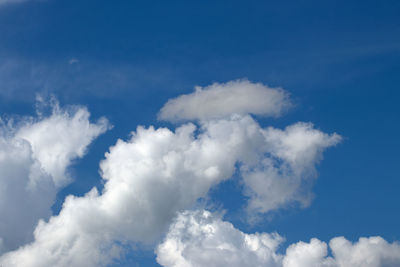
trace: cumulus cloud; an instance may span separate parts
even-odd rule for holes
[[[196,126],[190,123],[180,126],[173,132],[166,128],[155,129],[139,127],[128,141],[119,140],[110,150],[100,165],[102,176],[105,181],[103,192],[99,193],[94,189],[84,197],[68,197],[59,215],[51,218],[49,222],[41,222],[35,231],[35,242],[16,251],[4,255],[0,262],[13,266],[81,266],[79,265],[92,266],[104,265],[110,262],[118,250],[114,245],[114,241],[125,243],[134,242],[155,242],[167,228],[177,212],[189,208],[201,197],[205,196],[212,186],[232,176],[237,164],[252,166],[253,161],[262,161],[267,155],[268,144],[262,128],[249,116],[241,116],[235,115],[229,119],[208,121],[202,125],[196,135]],[[45,250],[48,254],[42,255]]]
[[[326,243],[314,238],[308,243],[299,242],[288,247],[283,263],[284,267],[322,266],[343,267],[394,267],[400,265],[400,245],[398,242],[390,243],[378,236],[366,238],[360,238],[357,242],[353,243],[342,237],[333,238],[329,243],[329,247],[332,252],[332,257],[327,256],[328,254],[328,247]]]
[[[268,234],[264,233],[246,234],[235,228],[231,223],[223,221],[221,217],[204,210],[197,211],[186,211],[179,214],[170,229],[164,241],[156,248],[157,262],[163,266],[170,267],[175,267],[208,266],[212,267],[225,266],[237,267],[250,266],[255,267],[260,266],[279,266],[282,256],[276,253],[277,248],[282,243],[283,238],[277,234]]]
[[[328,251],[328,247],[326,243],[321,241],[316,238],[312,238],[309,243],[306,243],[301,241],[288,247],[286,251],[286,255],[283,260],[282,267],[307,267],[305,266],[314,267],[325,267],[332,266],[330,267],[338,266],[332,257],[327,257]]]
[[[196,87],[194,92],[190,94],[180,96],[169,100],[162,108],[159,114],[159,119],[175,122],[185,120],[204,120],[228,117],[235,113],[240,115],[249,114],[268,116],[277,116],[290,106],[288,94],[280,88],[271,88],[260,83],[253,83],[247,80],[238,80],[225,83],[215,83],[204,88],[200,87]]]
[[[3,252],[17,247],[31,240],[34,228],[40,218],[48,218],[51,214],[51,208],[58,190],[70,180],[68,174],[67,169],[73,160],[83,156],[87,147],[96,137],[107,129],[107,122],[103,119],[96,123],[89,123],[89,112],[84,108],[75,107],[68,110],[62,109],[55,105],[52,114],[46,117],[42,116],[35,118],[23,118],[17,121],[9,120],[8,123],[3,121],[0,128],[0,248]]]
[[[342,237],[333,238],[328,244],[332,252],[332,256],[328,256],[328,245],[324,242],[314,238],[308,243],[300,241],[288,247],[284,255],[277,252],[280,244],[284,241],[282,237],[275,233],[270,234],[264,233],[246,234],[237,229],[230,223],[222,220],[221,216],[202,210],[197,211],[186,211],[179,214],[169,230],[163,242],[156,247],[157,262],[163,266],[170,267],[230,266],[251,267],[255,266],[272,267],[389,267],[400,266],[400,243],[389,243],[380,237],[360,238],[357,242],[353,243]]]
[[[165,128],[156,129],[139,127],[128,142],[119,140],[106,155],[106,159],[101,163],[101,170],[105,183],[102,195],[94,189],[84,197],[68,197],[59,215],[51,218],[49,222],[41,222],[35,231],[35,242],[16,251],[3,255],[0,262],[7,266],[82,266],[95,266],[107,264],[116,255],[104,253],[104,246],[108,248],[113,247],[113,241],[128,242],[149,242],[156,241],[166,229],[177,211],[188,208],[200,197],[205,195],[211,186],[222,180],[227,179],[233,174],[241,150],[245,150],[254,134],[245,126],[255,123],[249,116],[225,123],[224,127],[205,129],[196,138],[194,134],[196,127],[192,124],[183,125],[173,132]],[[45,256],[42,251],[49,251]],[[230,155],[225,153],[231,151]]]
[[[32,148],[33,156],[40,162],[42,167],[47,173],[51,175],[55,185],[59,187],[69,182],[68,174],[64,172],[66,168],[70,164],[73,159],[83,157],[86,151],[87,146],[98,136],[106,131],[110,127],[106,118],[101,118],[94,124],[89,121],[90,114],[85,107],[70,107],[69,110],[61,110],[56,102],[53,107],[53,113],[50,117],[32,122],[21,126],[16,133],[16,137],[28,141]]]
[[[342,138],[336,133],[330,135],[315,129],[311,123],[297,123],[287,127],[283,130],[270,127],[262,130],[264,141],[264,151],[268,156],[262,158],[255,164],[248,164],[241,167],[242,173],[247,190],[245,193],[250,197],[249,202],[249,211],[256,213],[265,213],[283,206],[292,202],[298,202],[306,207],[310,202],[312,195],[310,188],[313,180],[316,176],[315,165],[319,162],[322,157],[322,153],[325,149],[338,143]]]
[[[160,239],[178,212],[189,209],[215,185],[231,177],[238,167],[249,198],[249,213],[265,213],[293,202],[308,202],[311,189],[309,185],[315,176],[315,165],[320,160],[325,149],[336,144],[341,138],[336,134],[326,134],[306,123],[298,123],[284,129],[262,128],[248,113],[264,115],[278,115],[288,102],[284,91],[245,81],[235,81],[222,85],[215,84],[190,96],[170,101],[179,103],[194,101],[205,108],[210,100],[214,107],[210,107],[211,113],[204,109],[194,110],[185,110],[192,114],[184,119],[200,119],[198,126],[191,123],[181,125],[173,131],[167,128],[138,127],[128,140],[119,140],[112,146],[99,166],[105,188],[99,193],[95,187],[83,197],[68,196],[65,201],[59,215],[40,221],[34,232],[34,241],[16,250],[3,254],[0,258],[0,265],[11,266],[105,266],[121,255],[123,246],[139,243],[152,244]],[[33,158],[41,164],[40,170],[48,176],[48,180],[56,187],[68,182],[68,175],[59,170],[69,165],[72,158],[82,156],[86,148],[77,141],[89,142],[91,138],[84,138],[78,131],[86,131],[94,136],[106,128],[107,123],[100,121],[94,129],[87,123],[88,115],[83,111],[76,111],[73,116],[61,113],[45,122],[36,122],[29,127],[21,126],[15,136],[28,143]],[[279,236],[265,234],[243,235],[233,228],[232,232],[238,240],[233,247],[247,239],[247,257],[257,255],[255,262],[271,263],[280,259],[273,250],[281,240]],[[53,143],[52,135],[70,139],[66,142]],[[230,223],[215,223],[222,230]],[[207,212],[192,216],[200,219]],[[227,103],[223,96],[233,95]],[[167,103],[160,114],[165,114],[165,107],[172,105]],[[209,99],[211,93],[217,102]],[[72,128],[61,132],[59,128]],[[171,119],[178,113],[171,112]],[[244,262],[245,256],[239,259]],[[255,101],[260,98],[262,103]]]

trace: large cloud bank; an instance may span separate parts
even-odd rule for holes
[[[165,236],[164,240],[156,249],[158,262],[166,266],[314,266],[305,263],[333,262],[338,265],[344,256],[327,257],[326,244],[322,242],[300,243],[289,246],[286,256],[275,252],[284,239],[277,234],[244,234],[217,216],[205,211],[191,211],[199,198],[205,197],[212,187],[236,174],[240,176],[244,189],[243,193],[248,197],[247,214],[249,219],[295,203],[305,206],[311,201],[311,186],[316,176],[316,164],[321,160],[324,150],[340,142],[340,135],[323,133],[310,123],[299,122],[282,129],[261,127],[248,113],[263,115],[278,115],[288,104],[287,94],[281,89],[274,89],[247,81],[235,81],[224,84],[215,84],[188,96],[184,96],[168,102],[161,112],[160,118],[174,120],[196,120],[198,124],[186,123],[173,130],[166,128],[138,127],[128,140],[119,140],[109,149],[100,165],[100,171],[105,187],[99,192],[95,187],[83,197],[68,196],[59,214],[52,216],[48,221],[44,215],[33,232],[34,241],[0,256],[0,266],[105,266],[120,258],[126,247],[139,244],[156,244]],[[57,132],[53,140],[48,134],[47,122],[26,128],[22,126],[15,136],[32,143],[29,148],[34,151],[36,159],[54,187],[61,186],[69,180],[64,171],[74,157],[82,157],[86,147],[68,140],[69,148],[57,157],[51,156],[60,150],[57,146],[42,142],[42,138],[52,140],[64,148],[64,137],[81,140],[82,134]],[[94,133],[99,134],[107,127],[105,122],[99,122]],[[398,260],[378,253],[375,261]],[[395,253],[399,247],[378,239]],[[79,124],[79,130],[67,125],[73,132],[91,128],[86,124],[86,128]],[[61,120],[49,118],[50,125],[57,125]],[[333,251],[335,245],[334,238],[329,245]],[[356,251],[358,245],[350,245]],[[367,243],[375,242],[373,237]]]

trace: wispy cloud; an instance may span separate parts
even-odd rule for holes
[[[0,64],[0,97],[7,100],[14,100],[32,102],[35,98],[37,93],[45,94],[54,94],[60,97],[75,100],[82,96],[89,96],[99,98],[126,98],[128,94],[135,94],[136,97],[144,92],[144,88],[148,91],[163,88],[168,84],[168,89],[177,88],[177,81],[180,74],[176,71],[170,68],[159,67],[152,66],[151,69],[133,64],[122,64],[114,65],[107,62],[102,62],[83,60],[77,58],[73,58],[50,62],[46,62],[31,60],[26,60],[15,58],[4,58]]]

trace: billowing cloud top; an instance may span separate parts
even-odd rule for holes
[[[198,267],[202,266],[215,267],[219,266],[244,267],[367,267],[398,267],[400,262],[400,244],[396,242],[390,243],[379,237],[360,238],[357,242],[353,243],[343,237],[335,237],[328,243],[332,255],[328,255],[328,244],[316,238],[312,238],[309,243],[301,241],[290,245],[287,249],[285,254],[280,254],[278,250],[279,246],[284,240],[281,236],[275,233],[270,234],[264,233],[247,234],[235,228],[231,223],[224,221],[217,215],[203,210],[198,211],[187,211],[179,214],[176,219],[171,225],[170,229],[164,240],[156,249],[158,263],[166,267]]]
[[[7,133],[7,127],[0,130],[0,165],[0,227],[0,266],[13,267],[38,267],[47,266],[66,267],[85,266],[89,267],[108,266],[123,258],[124,250],[130,246],[158,244],[155,250],[158,263],[167,267],[231,266],[290,267],[361,267],[400,266],[400,243],[390,243],[379,237],[362,238],[354,244],[343,237],[333,238],[328,244],[314,237],[309,243],[300,242],[289,245],[285,253],[278,248],[285,239],[276,233],[244,233],[215,213],[204,210],[194,210],[199,199],[205,197],[212,188],[237,174],[247,200],[244,207],[250,220],[295,203],[307,206],[312,198],[312,185],[316,175],[316,167],[325,150],[342,141],[337,133],[324,133],[311,123],[298,122],[281,129],[263,126],[247,113],[274,116],[279,115],[289,104],[287,94],[281,89],[273,89],[244,80],[212,85],[169,101],[161,110],[160,117],[172,121],[198,119],[199,124],[187,123],[174,128],[138,127],[127,141],[119,139],[109,150],[100,164],[100,172],[105,187],[100,191],[95,187],[83,196],[67,196],[59,214],[50,217],[50,207],[58,190],[69,181],[67,169],[74,159],[82,157],[91,141],[110,127],[105,118],[91,124],[87,109],[62,110],[56,105],[51,116],[32,119]],[[22,221],[30,224],[12,225]]]
[[[54,202],[57,191],[73,180],[68,173],[68,168],[75,159],[82,158],[91,142],[110,127],[108,122],[104,117],[94,123],[89,120],[90,113],[84,107],[69,107],[65,109],[59,107],[58,103],[54,102],[52,106],[52,113],[48,116],[41,115],[37,118],[23,118],[6,122],[0,119],[0,248],[0,253],[16,248],[33,238],[33,231],[39,219],[47,219],[51,214],[51,207]]]
[[[169,100],[162,108],[159,114],[159,119],[174,122],[188,120],[204,120],[222,118],[227,117],[233,114],[250,114],[266,116],[278,116],[291,105],[287,94],[282,88],[271,88],[260,83],[253,83],[247,80],[237,80],[224,83],[215,83],[206,87],[196,87],[195,92]]]

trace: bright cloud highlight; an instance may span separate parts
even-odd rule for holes
[[[126,247],[144,244],[153,245],[164,239],[156,248],[157,261],[164,266],[286,266],[334,266],[347,267],[347,262],[354,262],[354,266],[377,266],[381,263],[397,263],[398,243],[391,244],[380,238],[361,239],[354,245],[343,238],[335,238],[329,243],[334,257],[328,257],[328,245],[316,239],[291,245],[283,256],[277,252],[284,239],[276,233],[243,233],[221,217],[204,210],[191,210],[200,198],[206,197],[211,188],[237,174],[243,186],[243,193],[248,197],[247,214],[249,220],[293,203],[308,206],[312,197],[312,185],[316,177],[316,166],[322,158],[324,150],[341,142],[341,137],[335,133],[329,134],[317,129],[310,123],[299,122],[282,129],[271,127],[264,128],[249,114],[275,116],[281,114],[290,104],[287,93],[281,89],[276,89],[242,80],[219,84],[214,84],[190,94],[168,101],[159,114],[160,118],[172,121],[191,120],[196,122],[182,124],[175,129],[148,127],[138,127],[127,140],[119,140],[111,147],[100,164],[100,174],[105,187],[99,192],[95,187],[82,197],[68,195],[59,214],[46,219],[57,189],[70,181],[67,168],[75,158],[82,157],[91,141],[110,127],[104,118],[94,124],[89,122],[89,112],[83,108],[63,110],[56,106],[51,117],[27,120],[15,129],[4,131],[2,145],[11,157],[0,157],[0,177],[6,186],[14,186],[13,198],[25,200],[17,207],[22,213],[28,200],[35,207],[45,207],[42,211],[36,212],[31,224],[19,229],[31,234],[35,222],[42,217],[33,232],[33,242],[29,239],[19,240],[0,256],[0,265],[24,267],[59,266],[105,266],[121,258]],[[0,248],[7,245],[14,239],[3,232],[0,241]],[[371,251],[368,257],[359,256],[365,251]],[[37,200],[48,204],[36,204]]]
[[[61,109],[56,102],[52,113],[49,117],[27,118],[20,120],[11,120],[7,123],[3,122],[0,129],[0,215],[1,219],[0,228],[1,249],[5,251],[16,248],[32,239],[32,232],[39,219],[47,219],[51,214],[51,208],[58,190],[71,181],[67,170],[73,160],[83,157],[89,144],[98,136],[108,129],[108,122],[104,118],[95,123],[89,122],[89,112],[83,107],[70,107],[66,109]]]
[[[203,210],[196,211],[186,211],[178,215],[171,227],[165,239],[156,249],[158,263],[166,267],[199,267],[203,266],[280,267],[395,267],[400,265],[400,243],[389,243],[380,237],[361,238],[354,244],[343,237],[334,238],[328,243],[333,256],[328,256],[328,244],[313,237],[309,243],[301,242],[290,245],[287,249],[285,254],[280,254],[276,251],[285,239],[275,233],[270,234],[264,233],[246,234],[237,229],[230,223],[222,220],[220,216]]]

